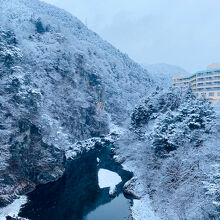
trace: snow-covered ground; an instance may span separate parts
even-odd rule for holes
[[[21,207],[23,205],[27,202],[27,197],[25,196],[21,196],[21,197],[17,199],[11,204],[3,208],[0,208],[0,220],[5,220],[6,218],[6,216],[17,217]]]
[[[99,187],[102,188],[110,187],[109,192],[110,195],[113,195],[115,193],[117,184],[119,184],[122,180],[120,176],[116,173],[106,169],[99,169],[98,173],[98,177]]]
[[[120,145],[125,147],[125,149],[119,149],[124,152],[120,155],[115,157],[116,161],[120,162],[124,161],[122,165],[123,165],[123,169],[127,170],[134,173],[134,177],[125,184],[125,191],[129,193],[131,193],[139,199],[133,199],[133,205],[131,208],[131,213],[133,220],[160,220],[160,217],[159,217],[157,212],[153,209],[152,202],[150,199],[147,191],[148,191],[147,187],[144,180],[146,177],[146,173],[147,171],[145,166],[143,166],[143,163],[146,163],[144,155],[150,154],[149,153],[145,147],[143,149],[143,143],[139,142],[140,143],[137,142],[133,143],[133,151],[132,156],[129,151],[130,150],[126,150],[126,146],[128,146],[129,141],[132,147],[132,134],[130,137],[131,139],[128,138],[120,140]],[[121,158],[121,155],[125,156]]]
[[[131,208],[132,212],[132,216],[134,220],[160,220],[160,219],[153,210],[151,204],[150,200],[148,196],[149,195],[145,195],[141,200],[136,200],[136,198],[133,202],[133,206]]]

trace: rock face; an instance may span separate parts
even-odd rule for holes
[[[56,180],[63,174],[65,167],[65,153],[75,142],[89,138],[104,135],[109,132],[109,123],[121,124],[128,115],[138,99],[148,92],[153,84],[146,71],[108,43],[102,40],[98,35],[87,29],[79,20],[62,10],[36,0],[0,0],[0,18],[1,22],[0,31],[0,205],[4,205],[10,202],[19,194],[23,194],[33,189],[36,185]]]

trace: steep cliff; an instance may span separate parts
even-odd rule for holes
[[[76,18],[62,10],[37,0],[0,0],[0,129],[0,205],[4,205],[10,202],[19,194],[23,194],[33,189],[35,185],[55,180],[63,174],[66,160],[65,151],[78,141],[107,134],[111,123],[120,125],[127,117],[139,98],[150,91],[153,84],[146,70],[141,67],[111,45],[103,40],[96,34],[88,29]]]

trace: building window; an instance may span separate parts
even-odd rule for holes
[[[198,81],[203,81],[205,79],[203,78],[198,78]]]
[[[206,93],[201,93],[202,98],[203,97],[206,97]]]
[[[210,92],[209,95],[210,96],[214,96],[214,92]]]
[[[220,96],[220,92],[218,92],[218,96]]]

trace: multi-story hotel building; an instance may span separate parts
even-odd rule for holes
[[[180,90],[183,90],[187,87],[191,86],[194,92],[199,99],[201,96],[205,96],[208,99],[212,101],[212,103],[216,103],[219,102],[220,98],[220,64],[213,64],[209,66],[208,66],[206,71],[200,71],[190,76],[181,75],[177,75],[173,77],[173,87],[178,87],[182,89]]]

